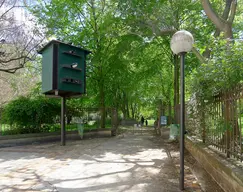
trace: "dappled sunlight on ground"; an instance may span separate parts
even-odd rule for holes
[[[167,191],[169,192],[178,191],[178,179],[172,163],[165,150],[152,135],[125,135],[124,138],[101,138],[86,140],[69,142],[63,147],[56,143],[49,144],[33,145],[18,147],[12,147],[0,149],[0,190],[5,191],[72,191],[112,191],[116,192],[129,191],[136,191],[140,192],[144,191],[159,192]]]

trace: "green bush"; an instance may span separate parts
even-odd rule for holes
[[[19,130],[20,133],[39,132],[46,132],[44,124],[50,124],[55,123],[55,118],[60,115],[60,105],[59,100],[46,98],[42,96],[40,96],[35,98],[21,97],[8,103],[4,108],[2,112],[2,115],[1,122],[5,124],[9,124],[11,126],[15,125],[14,126],[22,130]]]

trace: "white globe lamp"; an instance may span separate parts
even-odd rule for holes
[[[191,33],[187,31],[183,30],[176,32],[172,37],[170,47],[171,45],[171,50],[172,50],[174,54],[186,53],[190,51],[191,51],[192,47],[193,47],[194,39]]]

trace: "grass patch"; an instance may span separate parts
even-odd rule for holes
[[[2,135],[15,135],[19,134],[38,133],[43,133],[60,132],[61,128],[61,126],[58,122],[57,124],[45,124],[40,127],[20,127],[14,126],[16,125],[11,126],[7,124],[0,124],[1,134]],[[84,132],[88,132],[93,130],[97,130],[100,127],[98,122],[94,121],[89,121],[88,123],[82,124],[84,128]],[[66,125],[66,131],[73,131],[78,130],[78,124],[76,123],[72,123],[74,124],[70,124]],[[108,119],[105,125],[105,126],[107,129],[111,128],[111,123]]]
[[[148,119],[148,126],[154,126],[155,119],[154,121],[154,119],[150,119],[149,121]]]

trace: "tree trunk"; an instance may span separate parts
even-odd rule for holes
[[[136,103],[132,104],[132,102],[130,106],[132,118],[135,119],[136,117],[136,111],[137,111],[136,107],[137,107]]]
[[[158,135],[161,135],[160,128],[161,130],[161,122],[162,108],[162,101],[160,98],[158,105],[158,115],[157,130],[156,131]]]
[[[105,118],[106,120],[105,116],[106,118],[105,107],[105,99],[104,86],[103,81],[100,86],[100,113],[101,115],[100,128],[105,128]]]
[[[132,103],[130,104],[131,114],[131,115],[134,120],[135,114],[134,108]]]
[[[218,32],[216,33],[224,32],[225,38],[228,39],[226,38],[232,39],[233,37],[232,26],[235,15],[236,14],[237,0],[226,0],[226,4],[222,17],[219,17],[219,16],[215,11],[212,6],[209,0],[201,0],[201,2],[205,12],[208,17],[216,27],[220,32]]]
[[[128,98],[126,96],[125,100],[126,108],[126,113],[128,119],[130,117],[129,108]]]
[[[129,114],[128,114],[127,110],[128,112],[128,105],[125,92],[123,91],[121,98],[122,103],[121,104],[121,109],[123,114],[123,118],[126,119],[127,119]]]
[[[168,106],[168,124],[170,125],[172,122],[172,109],[171,102],[169,99],[168,103],[169,101]]]
[[[118,124],[118,109],[117,108],[113,108],[112,111],[112,116],[111,120],[112,128],[111,132],[112,136],[115,136],[117,132],[119,122]]]
[[[126,114],[127,116],[125,106],[122,104],[121,110],[123,115],[123,118],[126,119],[126,117],[127,119]]]

